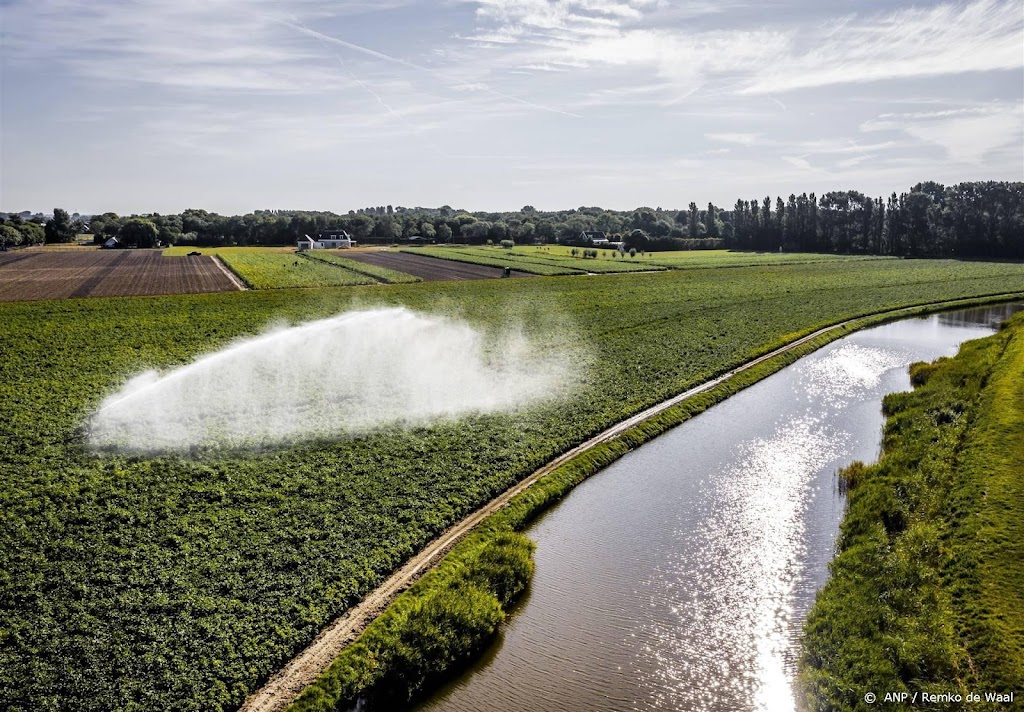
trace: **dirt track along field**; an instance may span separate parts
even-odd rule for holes
[[[427,281],[462,280],[496,278],[502,275],[502,268],[468,264],[413,254],[379,251],[354,251],[343,255],[348,259],[388,268],[413,275]],[[519,277],[534,276],[527,273],[513,270],[510,276]]]
[[[121,251],[43,252],[19,252],[0,255],[0,301],[55,299],[100,296],[130,296],[231,291],[239,289],[217,264],[214,257],[203,256],[164,258],[158,251],[126,250]]]

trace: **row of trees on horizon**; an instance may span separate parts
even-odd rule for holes
[[[583,232],[601,232],[624,241],[625,247],[651,251],[718,247],[742,250],[822,252],[914,256],[1024,259],[1024,182],[967,182],[949,186],[926,181],[888,199],[872,198],[854,190],[749,200],[739,199],[729,210],[709,204],[704,209],[691,202],[686,210],[671,211],[642,207],[628,212],[586,207],[562,211],[538,211],[529,205],[515,212],[468,212],[445,206],[438,208],[373,207],[349,211],[347,215],[325,212],[265,210],[239,216],[224,216],[193,208],[177,214],[122,217],[110,212],[91,217],[88,224],[72,221],[66,211],[58,209],[45,225],[12,216],[0,219],[0,238],[5,246],[43,242],[71,242],[81,233],[90,233],[98,244],[116,236],[124,245],[143,247],[167,244],[210,246],[287,244],[328,229],[344,229],[362,243],[394,243],[416,236],[440,243],[481,244],[511,239],[520,244],[553,243],[587,246]]]

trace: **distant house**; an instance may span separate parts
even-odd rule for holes
[[[599,231],[582,231],[580,238],[582,242],[594,245],[608,245],[609,241],[606,233]]]
[[[325,249],[334,249],[355,247],[357,243],[351,237],[346,231],[340,229],[326,231],[320,234],[319,239],[319,246]]]
[[[297,251],[303,251],[323,247],[317,241],[312,239],[309,235],[304,235],[297,240]]]
[[[103,243],[102,248],[113,249],[119,248],[122,246],[119,240],[115,237],[111,237]]]

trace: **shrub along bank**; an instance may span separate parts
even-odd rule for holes
[[[902,692],[935,694],[1006,693],[1024,690],[1024,526],[1021,521],[1024,478],[1024,315],[1018,315],[994,336],[964,344],[956,357],[910,368],[915,391],[890,395],[883,401],[887,417],[883,454],[876,465],[853,464],[843,472],[850,499],[831,576],[806,620],[802,676],[806,692],[805,708],[817,710],[870,709],[864,700],[865,693]],[[924,704],[920,709],[937,709],[945,706]],[[1002,710],[1004,700],[993,703]]]

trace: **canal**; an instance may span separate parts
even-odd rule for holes
[[[416,708],[418,712],[449,712],[737,710],[793,710],[801,624],[827,574],[845,504],[835,473],[853,460],[872,461],[878,457],[883,421],[880,402],[887,393],[909,389],[908,364],[954,354],[960,342],[992,334],[999,322],[1023,305],[1006,305],[908,319],[854,333],[806,357],[629,454],[575,489],[563,502],[536,521],[526,532],[536,543],[536,572],[530,588],[480,662]]]

